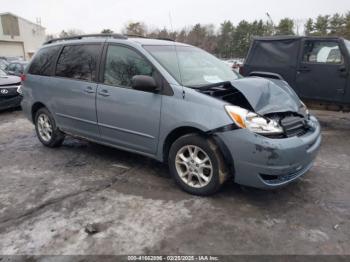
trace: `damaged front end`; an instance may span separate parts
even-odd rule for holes
[[[208,86],[197,88],[199,92],[227,102],[225,109],[232,120],[233,124],[213,130],[210,132],[225,149],[224,154],[226,159],[231,163],[234,180],[238,184],[267,189],[279,187],[289,183],[306,173],[310,169],[319,149],[321,141],[320,127],[317,119],[309,114],[308,110],[291,88],[283,81],[275,82],[260,78],[246,78],[229,82],[225,82]]]
[[[246,79],[241,79],[231,82],[225,82],[203,86],[196,89],[200,92],[215,98],[228,102],[230,105],[224,106],[227,112],[238,128],[246,128],[255,133],[271,138],[286,138],[296,136],[302,136],[308,131],[310,127],[309,123],[310,117],[308,110],[291,88],[283,81],[278,80],[274,82],[272,81],[260,78],[250,78]]]
[[[276,113],[268,114],[265,116],[279,123],[283,130],[283,133],[281,134],[270,135],[266,135],[267,137],[272,138],[285,138],[297,136],[301,136],[305,134],[309,131],[311,127],[309,122],[310,118],[308,114],[308,116],[304,116],[296,113],[291,112],[288,112],[284,113]]]

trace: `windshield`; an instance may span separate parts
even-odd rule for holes
[[[189,46],[144,46],[145,49],[183,86],[194,87],[198,87],[216,83],[235,80],[240,77],[238,73],[236,73],[225,63],[201,49]]]
[[[346,40],[344,41],[349,53],[350,53],[350,41],[348,40]]]
[[[0,71],[0,77],[3,77],[7,75],[1,68]]]

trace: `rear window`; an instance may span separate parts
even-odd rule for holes
[[[65,46],[60,56],[57,64],[56,71],[55,75],[57,76],[88,81],[95,81],[96,77],[97,63],[100,51],[101,45],[91,44],[85,45],[77,45]]]
[[[296,60],[298,56],[299,42],[293,39],[285,39],[287,40],[269,41],[256,41],[253,47],[253,54],[249,59],[249,63],[258,66],[272,67],[285,66],[289,65],[292,66],[298,62]]]
[[[60,46],[56,46],[52,47],[47,47],[39,50],[38,52],[33,59],[28,73],[30,74],[46,76],[50,76],[53,72],[57,56]]]

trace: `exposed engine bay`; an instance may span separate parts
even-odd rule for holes
[[[299,102],[299,98],[293,96],[289,99],[289,103],[286,107],[286,111],[284,111],[282,106],[268,105],[272,110],[277,107],[276,112],[270,112],[265,110],[256,111],[256,107],[253,107],[249,98],[238,89],[234,86],[234,82],[223,82],[199,87],[197,90],[202,93],[227,102],[231,104],[257,113],[269,119],[274,120],[283,128],[283,134],[264,135],[271,138],[284,138],[304,135],[309,130],[308,121],[309,116],[302,104],[295,106],[299,110],[292,111],[290,108],[293,100],[298,99],[294,102]],[[255,103],[259,99],[258,105],[262,108],[266,108],[266,106],[262,105],[259,92],[256,92],[254,99]],[[283,98],[274,102],[284,105]],[[271,99],[265,99],[267,103],[271,103]],[[272,98],[270,94],[268,98]],[[261,114],[262,111],[265,114]]]

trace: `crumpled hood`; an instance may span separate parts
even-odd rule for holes
[[[7,85],[9,85],[19,83],[21,82],[21,78],[20,77],[7,75],[8,76],[1,76],[0,79],[0,86]]]
[[[268,79],[257,77],[249,77],[232,81],[232,86],[242,93],[248,101],[257,114],[263,115],[271,113],[290,112],[299,112],[302,106],[301,102],[299,98],[291,87],[284,81],[272,79]]]

